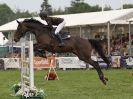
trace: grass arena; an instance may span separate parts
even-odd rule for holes
[[[56,71],[58,75],[60,80],[52,80],[48,81],[44,79],[44,76],[47,74],[48,70],[35,70],[35,83],[37,87],[42,89],[45,91],[46,95],[45,99],[132,99],[133,97],[133,93],[132,95],[133,89],[133,82],[132,69],[116,69],[102,70],[109,79],[107,85],[103,85],[101,81],[99,80],[95,70],[93,69],[90,70],[68,70],[64,71],[62,70],[58,70]],[[0,99],[18,99],[17,97],[11,96],[12,92],[11,88],[14,83],[18,83],[20,80],[20,71],[17,69],[9,69],[5,71],[4,70],[0,70],[0,86]]]

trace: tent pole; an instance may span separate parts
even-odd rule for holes
[[[131,21],[129,21],[129,55],[131,55]]]
[[[79,29],[80,27],[80,37],[82,37],[82,32],[81,34],[82,30],[82,27],[80,25]]]
[[[11,55],[12,55],[14,54],[13,49],[13,42],[14,36],[12,32],[10,32],[11,38],[11,44],[12,42],[11,47]],[[12,56],[11,56],[11,57],[12,57]]]
[[[110,22],[107,22],[107,34],[108,46],[108,57],[110,54]]]

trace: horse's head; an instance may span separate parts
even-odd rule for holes
[[[26,33],[28,30],[29,29],[25,26],[24,22],[21,22],[17,21],[18,25],[17,30],[15,32],[14,37],[14,41],[17,42],[19,41],[21,37],[24,37]]]
[[[26,32],[30,32],[35,34],[36,35],[40,35],[44,34],[42,35],[46,34],[45,35],[49,33],[50,31],[51,33],[52,28],[48,26],[43,24],[37,20],[30,18],[32,19],[25,19],[25,20],[21,22],[17,21],[18,25],[17,29],[14,35],[14,41],[17,42],[21,39],[20,38],[25,36]]]

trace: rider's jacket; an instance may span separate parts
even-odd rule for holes
[[[65,20],[63,18],[51,17],[48,16],[47,18],[41,17],[41,19],[45,20],[47,22],[48,26],[52,27],[53,25],[57,26]]]

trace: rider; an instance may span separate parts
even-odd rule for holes
[[[54,33],[56,37],[59,41],[59,46],[64,46],[64,43],[59,33],[63,27],[64,27],[66,23],[64,19],[63,18],[51,17],[47,15],[47,14],[43,12],[44,13],[40,13],[39,15],[41,19],[46,21],[48,25],[48,26],[53,27],[53,25],[57,26],[55,32]]]

